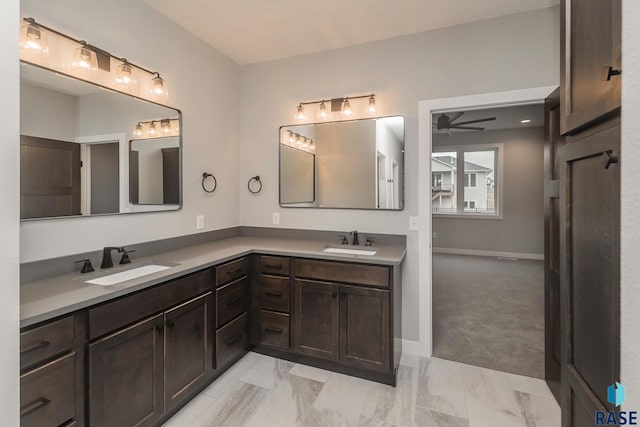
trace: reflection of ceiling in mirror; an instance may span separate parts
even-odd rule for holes
[[[75,96],[81,96],[98,93],[104,90],[98,86],[88,83],[47,70],[27,64],[21,63],[20,73],[21,81],[30,84],[52,90],[57,92]]]

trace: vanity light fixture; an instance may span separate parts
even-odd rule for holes
[[[38,25],[33,18],[25,18],[26,24],[21,27],[19,48],[31,55],[35,55],[43,59],[48,57],[49,49],[47,39],[47,32]]]
[[[299,134],[287,129],[286,133],[282,132],[280,143],[282,145],[289,146],[302,151],[309,152],[315,151],[315,145],[312,139],[304,135]]]
[[[159,122],[161,123],[161,128],[162,132],[166,134],[170,133],[171,129],[170,128],[170,120],[168,119],[163,119]]]
[[[133,133],[134,139],[147,139],[179,136],[179,119],[154,119],[156,120],[138,122],[134,128]]]
[[[154,135],[156,134],[156,130],[155,121],[152,121],[149,126],[148,133],[150,135]]]
[[[359,99],[368,99],[368,106],[366,110],[357,108],[359,109],[356,111],[365,111],[371,114],[376,112],[376,107],[375,94],[371,94],[358,96],[335,98],[328,100],[324,99],[315,101],[300,102],[296,110],[296,119],[302,121],[307,119],[304,106],[308,105],[319,104],[318,112],[318,116],[321,120],[325,120],[330,117],[330,113],[339,112],[346,117],[350,117],[355,114],[353,108],[352,110],[351,101]],[[327,102],[331,107],[330,112],[327,108]]]
[[[164,102],[168,100],[168,89],[166,81],[162,78],[158,72],[151,71],[89,44],[85,41],[76,39],[63,33],[36,22],[34,18],[27,17],[23,20],[27,23],[21,27],[20,38],[20,60],[39,66],[45,66],[53,71],[63,73],[68,72],[68,65],[62,64],[56,64],[50,67],[48,63],[43,65],[42,60],[49,57],[49,42],[56,37],[72,41],[76,46],[72,54],[71,69],[77,72],[83,73],[82,78],[104,86],[104,79],[97,75],[85,74],[89,71],[97,70],[112,74],[111,65],[112,58],[120,62],[115,71],[111,81],[111,87],[117,90],[131,90],[130,86],[137,83],[135,77],[136,69],[150,75],[149,84],[149,95],[153,100]],[[55,46],[58,50],[53,57],[58,58],[69,57],[64,50],[70,43],[61,43],[57,41],[50,46]]]
[[[138,123],[135,128],[133,133],[134,135],[139,137],[143,135],[143,129],[141,123]]]

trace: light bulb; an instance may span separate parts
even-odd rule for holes
[[[303,120],[306,118],[304,110],[304,107],[301,102],[297,108],[297,112],[296,117],[298,120]]]
[[[288,141],[291,143],[293,143],[295,142],[295,138],[293,132],[290,130],[286,131],[289,133]]]
[[[372,94],[369,99],[368,104],[369,104],[368,109],[368,111],[371,113],[376,113],[375,96]]]
[[[297,145],[301,145],[302,144],[302,140],[300,135],[298,134],[296,134],[295,140]]]
[[[33,19],[29,18],[27,20],[29,23],[22,26],[20,33],[20,40],[19,47],[26,55],[35,55],[41,58],[44,58],[48,57],[48,52],[47,33],[37,25]]]
[[[142,127],[140,123],[138,123],[135,128],[134,132],[133,132],[135,136],[141,136],[143,135],[143,131]]]
[[[309,139],[305,137],[304,138],[303,147],[309,147]]]
[[[161,78],[159,73],[155,73],[155,77],[152,78],[150,88],[150,94],[153,98],[160,99],[164,99],[168,98],[168,89],[167,84],[163,78]]]
[[[315,147],[314,143],[312,139],[309,139],[309,148],[312,150],[316,149],[315,148]]]
[[[352,112],[350,104],[348,97],[344,99],[342,106],[342,114],[346,116],[348,116],[352,115],[353,112]]]
[[[116,71],[116,76],[115,80],[116,84],[123,85],[129,85],[133,80],[132,74],[133,70],[132,66],[128,63],[126,59],[123,59],[123,61],[118,67]]]
[[[74,59],[72,63],[72,67],[79,70],[98,70],[97,58],[96,53],[89,48],[85,44],[76,49],[74,56]]]
[[[326,106],[324,101],[322,101],[319,107],[319,112],[320,118],[324,119],[328,118],[328,114],[326,110]]]
[[[151,135],[155,135],[156,133],[156,129],[155,122],[152,121],[150,125],[149,124],[148,134]]]
[[[162,120],[161,121],[161,128],[162,132],[166,133],[166,134],[170,133],[171,129],[170,126],[170,122],[168,119],[164,119]]]

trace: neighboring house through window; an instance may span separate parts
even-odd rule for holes
[[[434,147],[432,154],[432,210],[433,214],[456,215],[465,215],[500,216],[499,192],[502,174],[501,166],[502,144],[489,144],[487,145]],[[456,173],[461,169],[465,171],[461,174]]]

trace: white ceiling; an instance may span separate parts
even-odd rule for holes
[[[527,105],[482,109],[467,111],[457,120],[453,123],[492,117],[496,117],[496,120],[471,124],[465,126],[479,127],[483,127],[488,130],[511,129],[529,127],[544,126],[544,104],[531,104]],[[450,129],[452,130],[443,129],[438,131],[433,125],[433,133],[442,134],[455,133],[476,132],[471,130]],[[435,113],[432,117],[432,123],[436,123],[438,117],[442,113]],[[449,117],[457,112],[445,112]],[[526,119],[532,120],[528,123],[520,123]]]
[[[339,48],[512,14],[558,5],[559,0],[406,0],[396,1],[384,0],[169,0],[143,0],[148,4],[240,64],[260,62]]]

